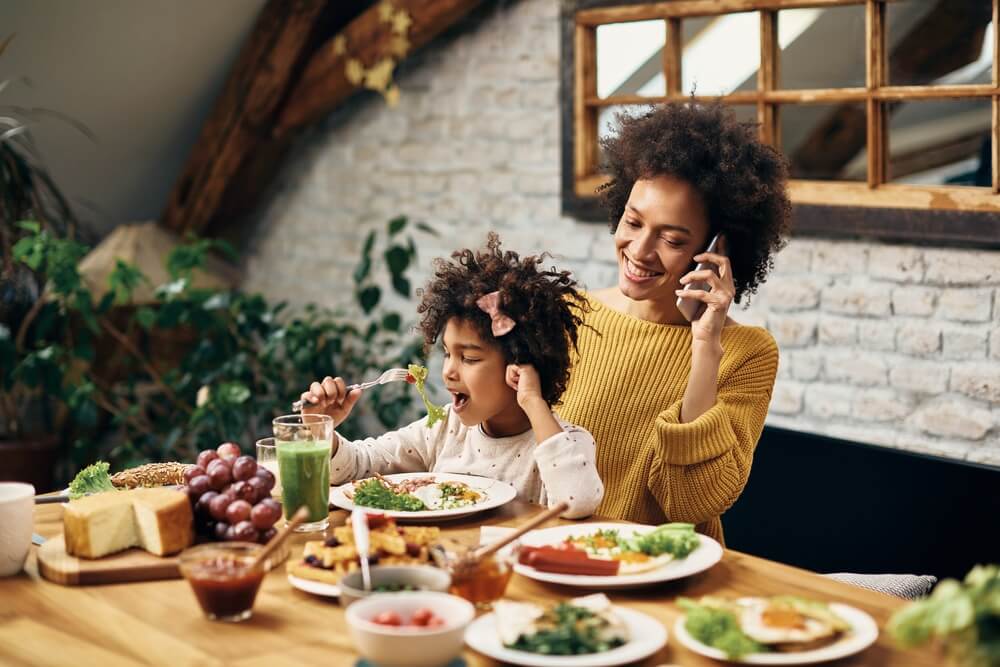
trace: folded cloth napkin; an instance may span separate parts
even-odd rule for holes
[[[936,577],[929,575],[897,574],[869,574],[847,573],[832,573],[824,575],[835,580],[882,593],[906,599],[915,599],[928,594],[933,586],[938,581]]]
[[[515,531],[514,528],[487,525],[481,527],[479,544],[480,546],[492,543]],[[520,542],[516,540],[512,543],[507,545],[500,550],[500,554],[505,555],[510,554]]]

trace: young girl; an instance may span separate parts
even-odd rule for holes
[[[571,345],[575,346],[583,301],[568,273],[539,269],[545,255],[520,258],[514,252],[501,252],[498,236],[490,233],[486,251],[461,250],[452,254],[455,261],[437,260],[434,277],[422,293],[420,329],[428,346],[442,338],[444,357],[442,380],[453,398],[444,419],[428,429],[425,418],[379,437],[352,442],[335,436],[331,470],[332,485],[379,474],[425,471],[481,475],[508,482],[516,488],[520,499],[551,506],[565,500],[570,507],[562,516],[577,519],[593,514],[605,491],[595,467],[595,442],[588,431],[558,419],[552,412],[568,382]],[[327,377],[302,394],[306,413],[326,413],[339,425],[350,413],[362,391],[345,392],[344,379]]]

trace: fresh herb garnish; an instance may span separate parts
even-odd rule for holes
[[[116,490],[109,475],[109,466],[107,462],[99,461],[81,470],[69,485],[69,499],[75,499],[90,494]]]
[[[359,484],[354,491],[353,503],[357,505],[381,509],[404,511],[420,511],[426,509],[425,503],[418,498],[410,494],[393,492],[377,479],[369,479]]]
[[[601,630],[608,626],[608,621],[588,609],[561,602],[545,612],[538,622],[539,625],[552,625],[532,634],[519,636],[516,642],[509,648],[547,655],[573,655],[588,654],[608,651],[624,644],[624,640],[619,637],[607,639],[601,637]]]
[[[428,369],[422,365],[410,364],[407,368],[409,374],[413,377],[416,388],[421,397],[427,411],[427,427],[431,428],[436,422],[445,419],[445,411],[443,407],[432,404],[427,397],[425,389],[425,383],[428,373]]]

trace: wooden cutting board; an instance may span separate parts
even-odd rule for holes
[[[97,559],[82,559],[67,554],[63,535],[59,535],[49,539],[39,547],[37,554],[39,570],[42,576],[52,582],[64,585],[84,585],[133,582],[176,578],[180,577],[178,556],[159,557],[137,548],[131,549]]]
[[[63,534],[45,541],[38,549],[37,558],[39,571],[45,579],[61,585],[86,585],[133,582],[180,578],[179,555],[159,557],[138,548],[133,548],[97,559],[85,559],[72,556],[66,552]],[[292,551],[286,541],[270,558],[272,568],[285,561]]]

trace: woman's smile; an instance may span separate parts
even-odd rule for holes
[[[625,254],[624,269],[625,276],[630,280],[637,283],[647,283],[665,274],[663,272],[652,269],[634,261]]]

